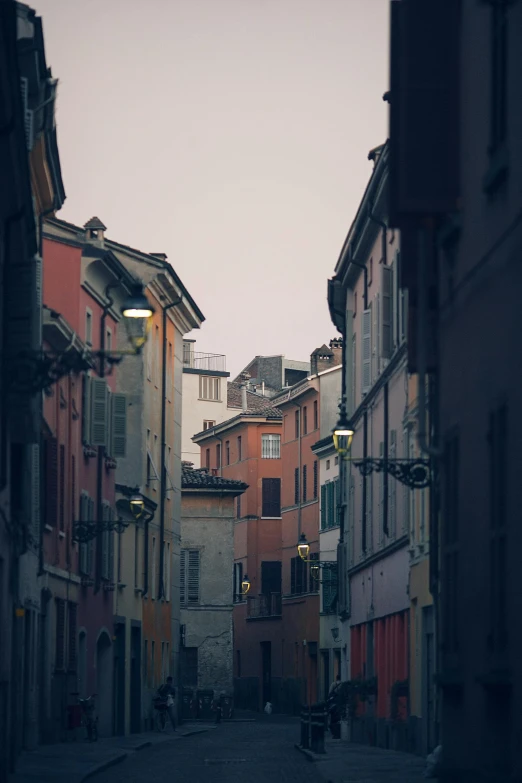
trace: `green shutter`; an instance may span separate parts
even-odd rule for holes
[[[111,408],[111,442],[112,450],[111,455],[115,458],[122,458],[126,456],[126,434],[127,412],[127,399],[125,394],[113,394]]]
[[[326,506],[327,504],[327,485],[321,485],[321,498],[320,502],[321,506],[320,508],[321,514],[321,530],[326,530],[327,510]]]
[[[91,377],[86,374],[83,376],[82,397],[82,441],[84,445],[90,445],[91,441]]]
[[[107,404],[108,398],[106,381],[102,379],[91,379],[91,445],[96,446],[107,446]]]

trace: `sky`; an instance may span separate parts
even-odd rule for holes
[[[389,0],[34,0],[31,4],[43,18],[47,61],[59,83],[57,108],[58,144],[67,199],[58,217],[81,226],[95,214],[107,225],[107,237],[147,252],[164,252],[206,318],[201,329],[192,333],[196,350],[227,355],[227,368],[234,376],[256,355],[284,354],[288,359],[307,360],[313,350],[337,335],[329,317],[325,291],[371,172],[368,151],[387,139],[387,105],[381,97],[388,88]]]

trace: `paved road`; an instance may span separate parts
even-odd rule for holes
[[[92,778],[93,783],[162,783],[173,780],[191,783],[237,783],[240,779],[252,783],[316,783],[322,779],[315,768],[294,746],[299,729],[299,723],[295,721],[272,723],[262,721],[253,723],[238,723],[224,724],[209,732],[189,737],[177,742],[168,742],[132,755],[125,761]]]

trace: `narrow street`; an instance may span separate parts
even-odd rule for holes
[[[266,783],[276,781],[283,783],[310,783],[318,781],[316,765],[309,761],[293,747],[298,738],[299,724],[294,720],[282,721],[272,722],[231,723],[221,725],[215,730],[188,738],[180,742],[167,742],[132,755],[124,762],[108,769],[92,778],[93,783],[148,783],[152,780],[167,781],[174,776],[177,781],[185,779],[191,783],[231,783],[243,779],[251,783]]]

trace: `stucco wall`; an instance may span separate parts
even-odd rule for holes
[[[193,463],[196,468],[200,467],[201,461],[201,447],[192,441],[192,436],[203,430],[203,422],[207,420],[214,421],[218,424],[232,417],[233,413],[227,410],[227,387],[228,377],[221,377],[221,401],[199,400],[199,394],[200,378],[202,374],[211,375],[211,373],[200,373],[183,371],[182,376],[183,401],[182,436],[182,459]]]

